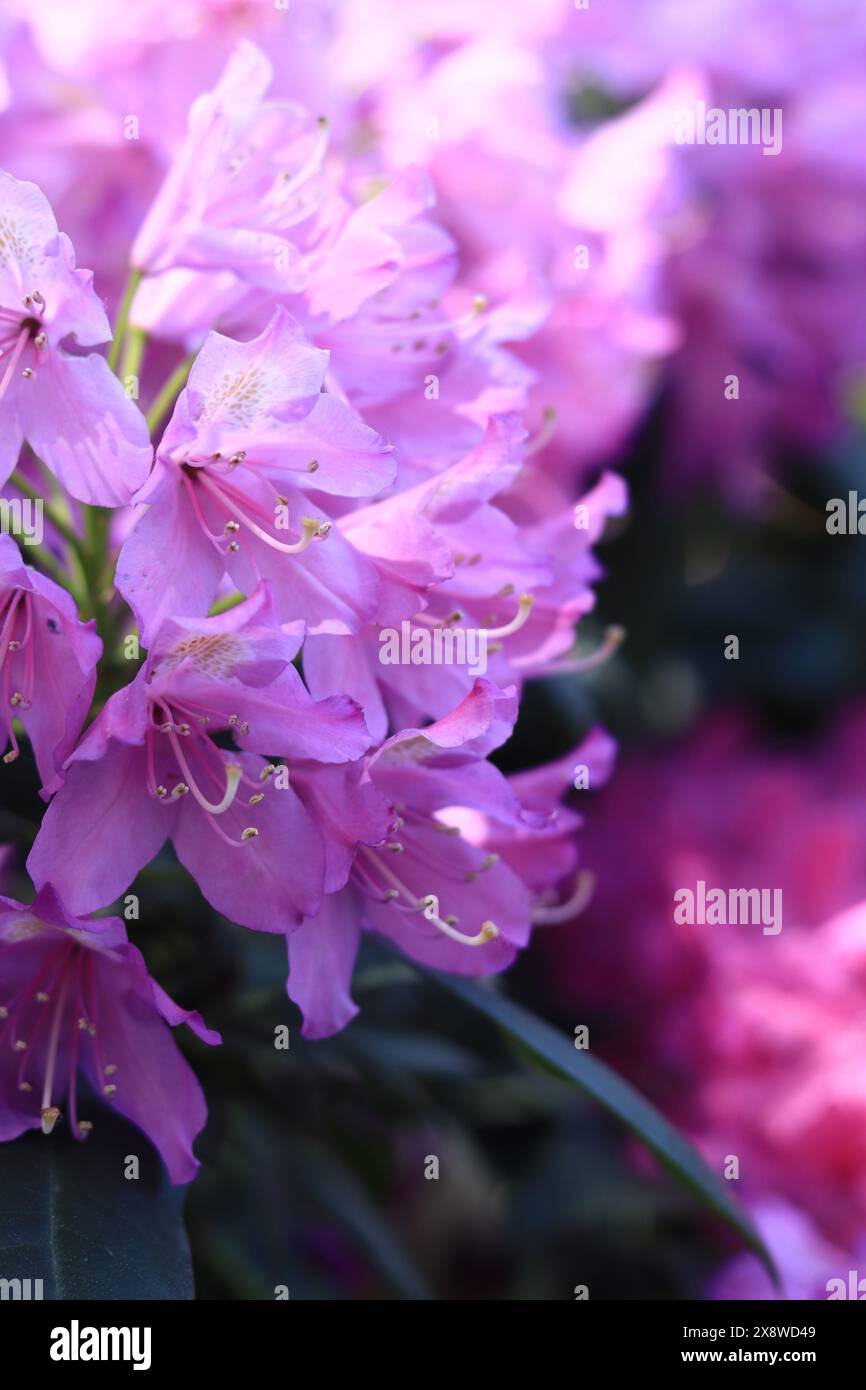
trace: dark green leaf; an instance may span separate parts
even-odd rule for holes
[[[50,1137],[34,1132],[0,1146],[0,1278],[42,1280],[43,1298],[55,1300],[185,1300],[193,1298],[191,1263],[182,1217],[184,1189],[171,1187],[155,1152],[137,1129],[101,1107],[93,1112],[95,1130],[85,1142],[76,1142],[58,1126]],[[138,1179],[124,1177],[126,1156],[137,1155],[140,1166]]]

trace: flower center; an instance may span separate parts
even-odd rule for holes
[[[5,397],[17,368],[21,365],[26,352],[30,360],[21,368],[21,375],[26,379],[34,377],[35,367],[41,365],[46,355],[47,339],[43,324],[45,302],[41,294],[37,291],[24,296],[22,303],[25,312],[4,306],[0,307],[0,402]]]
[[[246,654],[246,646],[239,637],[231,633],[198,633],[182,639],[159,660],[159,671],[175,671],[182,666],[191,667],[198,673],[208,678],[216,680],[229,678]]]
[[[181,475],[198,525],[207,538],[221,554],[236,553],[241,549],[241,532],[247,532],[246,538],[258,540],[280,553],[294,555],[301,553],[315,540],[325,540],[331,528],[331,523],[317,518],[303,517],[300,523],[298,540],[288,542],[279,540],[274,533],[277,529],[289,529],[287,500],[279,494],[274,494],[275,505],[271,514],[228,480],[224,471],[212,466],[220,459],[218,455],[197,467],[181,466]],[[225,517],[221,534],[212,530],[201,509],[204,499],[220,520]],[[230,466],[238,466],[245,456],[238,453],[228,461]],[[206,495],[200,499],[199,488]]]

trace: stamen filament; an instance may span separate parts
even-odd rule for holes
[[[420,912],[445,935],[461,944],[469,946],[479,946],[499,937],[499,930],[492,921],[485,921],[478,932],[472,937],[458,930],[439,915],[439,901],[435,894],[428,894],[421,898],[416,898],[394,872],[387,866],[367,847],[362,846],[359,853],[391,883],[397,894],[405,900],[414,911]]]
[[[25,348],[30,336],[29,328],[24,328],[19,335],[0,385],[0,401],[4,398],[12,376]]]
[[[532,913],[533,922],[538,925],[552,925],[567,922],[584,911],[594,895],[595,877],[591,871],[585,870],[578,874],[573,892],[567,900],[559,904],[551,905],[540,904],[534,907]]]
[[[438,898],[433,894],[429,894],[422,901],[424,918],[432,922],[442,932],[451,939],[461,944],[469,946],[480,946],[499,937],[499,930],[491,920],[484,921],[477,935],[471,937],[461,932],[443,920],[439,915],[439,905]]]
[[[272,548],[282,553],[294,555],[302,552],[316,539],[324,539],[330,529],[330,524],[314,518],[305,517],[301,519],[302,538],[294,543],[282,543],[271,536],[233,499],[228,498],[224,493],[222,488],[206,475],[203,468],[200,472],[200,483],[216,498],[232,517],[236,517],[261,540]]]
[[[318,122],[317,135],[310,153],[297,171],[287,178],[279,174],[271,194],[278,207],[305,182],[318,172],[326,152],[329,141],[329,123],[325,117],[321,117]]]
[[[194,513],[201,529],[207,538],[221,550],[225,544],[225,536],[217,534],[211,531],[202,513],[193,483],[186,472],[181,469],[181,475],[189,493],[190,498]]]
[[[182,749],[180,741],[172,726],[168,733],[168,738],[191,793],[203,810],[212,815],[224,814],[231,806],[237,794],[241,780],[242,770],[237,763],[225,763],[225,792],[219,803],[209,801],[204,795],[197,783]]]
[[[49,1038],[48,1051],[41,1103],[43,1134],[50,1134],[60,1113],[52,1104],[52,1094],[57,1057],[60,1032],[65,1010],[65,1003],[70,981],[69,956],[76,949],[72,946],[64,961],[59,992],[55,1006]]]
[[[518,600],[518,611],[514,618],[511,622],[499,627],[483,629],[488,639],[500,639],[514,634],[524,626],[528,619],[535,601],[533,596],[529,594],[521,594]]]
[[[526,443],[524,447],[524,458],[529,458],[541,451],[553,436],[556,426],[557,411],[554,407],[549,406],[544,409],[542,416],[542,422],[536,433]]]
[[[621,645],[625,639],[626,633],[624,627],[617,625],[611,625],[605,631],[602,644],[595,653],[583,658],[577,658],[572,669],[583,671],[593,669],[605,663]]]

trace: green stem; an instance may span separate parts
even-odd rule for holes
[[[116,372],[122,343],[126,333],[131,308],[134,297],[143,276],[143,272],[139,270],[133,270],[129,276],[124,289],[118,312],[114,335],[108,356],[108,365],[112,371]]]
[[[109,602],[104,593],[108,562],[107,543],[110,514],[106,509],[88,506],[84,508],[85,514],[85,540],[83,561],[90,611],[89,615],[96,619],[97,629],[105,644],[107,651],[110,625]]]
[[[45,514],[58,532],[75,550],[80,550],[81,540],[70,523],[61,516],[56,506],[46,500],[37,487],[31,483],[17,469],[10,478],[10,483],[28,498],[41,503]]]
[[[139,376],[141,364],[148,339],[147,333],[141,329],[134,327],[129,330],[120,369],[118,374],[121,381],[124,382],[131,375]]]
[[[48,548],[42,545],[36,545],[29,548],[28,560],[31,556],[45,569],[64,587],[68,589],[69,577],[64,568]]]
[[[185,384],[197,354],[193,353],[181,362],[162,387],[155,399],[147,415],[147,423],[152,435],[159,425]]]
[[[54,503],[61,502],[65,505],[65,501],[58,484],[56,480],[42,459],[38,456],[33,454],[31,449],[32,457],[40,472],[46,492],[45,496],[49,495]]]

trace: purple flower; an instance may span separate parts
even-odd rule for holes
[[[83,502],[106,506],[124,505],[143,483],[151,465],[152,451],[144,418],[101,356],[66,351],[67,343],[86,348],[109,340],[111,333],[105,311],[92,286],[92,273],[76,269],[72,244],[59,230],[48,202],[36,186],[0,172],[0,482],[5,482],[13,470],[25,439],[74,497]]]
[[[358,1011],[350,995],[351,977],[362,928],[390,938],[410,959],[457,974],[482,975],[505,970],[528,940],[531,924],[530,897],[519,876],[492,854],[462,836],[454,808],[469,808],[509,823],[521,820],[523,812],[502,774],[485,757],[509,736],[517,710],[513,692],[501,692],[488,681],[478,680],[462,703],[447,716],[422,730],[408,729],[386,741],[369,761],[369,777],[375,792],[392,813],[389,838],[376,845],[360,844],[345,889],[326,897],[317,916],[288,934],[289,994],[304,1012],[304,1035],[319,1038],[340,1031]]]
[[[296,102],[263,100],[273,74],[268,58],[247,39],[237,44],[215,89],[192,102],[187,134],[132,248],[132,263],[150,275],[181,266],[202,270],[230,269],[250,285],[284,292],[303,285],[298,248],[285,233],[301,228],[306,232],[326,193],[322,165],[327,143],[327,122],[313,120]]]
[[[297,323],[279,307],[265,330],[250,342],[238,343],[212,332],[207,339],[159,447],[155,472],[139,500],[150,504],[123,549],[117,571],[117,585],[134,610],[146,641],[171,614],[205,614],[226,572],[244,593],[250,593],[263,578],[270,581],[280,618],[290,621],[302,613],[309,629],[354,632],[373,611],[379,594],[375,567],[348,543],[320,506],[306,498],[307,489],[343,496],[371,496],[389,483],[395,474],[392,452],[353,411],[322,390],[329,354],[311,346]]]
[[[174,1043],[166,1026],[186,1023],[205,1043],[218,1044],[221,1036],[206,1027],[199,1013],[180,1009],[150,976],[139,950],[128,942],[124,924],[118,917],[88,921],[70,915],[51,885],[45,885],[30,906],[0,897],[0,1141],[11,1140],[26,1130],[40,1127],[48,1135],[63,1117],[75,1138],[83,1141],[94,1126],[78,1112],[78,1077],[82,1074],[97,1095],[144,1131],[162,1155],[173,1184],[191,1181],[198,1167],[191,1145],[206,1121],[206,1103],[195,1076]]]
[[[602,572],[591,551],[610,515],[622,514],[626,504],[626,488],[617,474],[605,474],[579,504],[582,527],[576,527],[573,505],[535,524],[522,518],[523,504],[511,491],[524,463],[524,431],[517,415],[493,416],[480,443],[467,456],[437,476],[355,511],[339,523],[344,536],[376,565],[380,578],[380,602],[374,618],[359,635],[350,637],[325,630],[308,636],[304,654],[306,678],[316,696],[347,692],[361,704],[374,739],[383,740],[389,728],[441,718],[461,701],[472,685],[471,662],[383,661],[383,634],[409,623],[409,641],[471,633],[483,649],[486,673],[502,688],[549,669],[581,669],[601,656],[570,658],[576,625],[594,603],[593,584]],[[613,636],[601,651],[606,656],[617,639]]]
[[[91,702],[102,645],[92,621],[85,624],[78,619],[74,603],[65,590],[40,573],[24,564],[14,540],[0,535],[0,718],[7,764],[20,755],[13,720],[21,721],[31,742],[46,798],[62,783],[61,767],[78,737]]]
[[[442,266],[404,265],[393,283],[343,321],[310,327],[315,342],[331,352],[329,376],[370,424],[397,448],[402,487],[429,477],[468,454],[480,441],[492,416],[525,410],[536,374],[502,345],[535,334],[549,307],[537,282],[521,288],[489,310],[483,296],[474,296],[468,306],[466,290],[450,286],[454,269],[449,261]],[[433,224],[413,223],[417,232]]]
[[[346,320],[374,296],[384,295],[398,276],[418,297],[433,298],[453,270],[454,246],[450,236],[421,217],[433,200],[431,181],[419,168],[409,169],[361,203],[339,191],[338,170],[327,167],[328,121],[313,118],[297,103],[265,99],[272,77],[271,63],[261,50],[246,39],[236,45],[215,88],[192,103],[187,134],[135,241],[131,261],[146,274],[133,304],[132,321],[154,335],[196,339],[211,325],[245,313],[264,293],[304,297],[305,313],[329,323]]]
[[[279,629],[266,588],[224,615],[203,620],[177,619],[163,623],[142,670],[131,684],[113,695],[68,761],[66,782],[47,810],[28,862],[36,886],[52,882],[74,912],[89,912],[114,900],[170,837],[178,856],[213,907],[238,924],[266,931],[283,931],[317,910],[324,887],[326,853],[322,833],[290,784],[289,769],[256,755],[277,753],[288,760],[339,763],[360,757],[371,740],[358,706],[345,695],[314,702],[291,664],[304,635],[301,623]],[[241,752],[231,752],[215,743],[213,734],[231,732]]]
[[[593,728],[579,746],[559,759],[510,776],[508,782],[523,811],[519,819],[488,818],[467,812],[457,818],[464,836],[488,851],[494,851],[521,878],[534,897],[533,922],[546,925],[572,921],[587,904],[594,880],[592,876],[578,871],[580,855],[576,833],[584,819],[561,802],[574,787],[576,776],[584,780],[579,784],[597,790],[610,779],[617,751],[615,741],[601,728]],[[558,891],[560,885],[572,890],[568,898]]]

